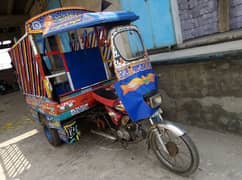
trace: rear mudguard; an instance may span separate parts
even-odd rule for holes
[[[167,129],[174,133],[175,135],[179,137],[184,135],[186,132],[182,129],[179,128],[175,125],[171,123],[166,121],[162,121],[161,123],[153,125],[150,129],[147,136],[147,141],[148,149],[150,149],[150,140],[151,140],[153,135],[155,135],[155,132],[153,132],[157,129],[155,128]]]

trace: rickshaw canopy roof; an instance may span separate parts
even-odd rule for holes
[[[54,35],[59,33],[81,28],[89,27],[103,24],[108,23],[116,22],[133,21],[138,19],[139,18],[135,13],[126,11],[119,11],[117,12],[90,12],[77,15],[73,17],[68,18],[63,21],[57,23],[53,22],[50,22],[45,28],[43,32],[43,37],[46,37]]]

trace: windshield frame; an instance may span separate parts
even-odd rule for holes
[[[113,37],[113,43],[115,48],[119,54],[121,58],[128,62],[129,62],[141,59],[145,57],[145,51],[146,51],[143,40],[141,36],[141,35],[137,29],[131,28],[129,29],[125,29],[118,31],[117,32]],[[140,39],[143,50],[143,55],[142,55],[128,59],[123,56],[120,52],[119,48],[118,48],[119,46],[117,45],[115,40],[116,36],[120,34],[121,33],[125,32],[126,31],[135,31],[138,35],[139,39]]]

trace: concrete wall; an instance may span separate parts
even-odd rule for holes
[[[40,13],[41,13],[47,9],[48,4],[48,0],[35,0],[35,1],[32,6],[30,12],[30,17],[32,17]]]
[[[101,11],[101,8],[102,0],[90,0],[92,1],[88,0],[61,0],[61,2],[63,6],[63,7],[68,6],[83,6],[83,7],[97,11]],[[120,1],[118,0],[106,0],[106,1],[111,3],[110,6],[104,11],[113,10],[119,10],[120,8]]]
[[[213,61],[198,63],[194,63],[170,65],[154,65],[154,70],[162,76],[159,81],[159,85],[164,101],[162,106],[165,112],[164,114],[165,118],[175,121],[182,122],[206,128],[232,132],[242,135],[242,75],[241,71],[242,67],[242,60],[221,60],[217,61]]]
[[[89,9],[97,11],[100,11],[101,7],[101,0],[61,0],[61,3],[63,7],[68,6],[81,6],[86,8]]]
[[[101,9],[101,4],[102,0],[91,0],[93,1],[87,0],[60,0],[60,2],[63,7],[72,6],[81,6],[91,10],[100,11]],[[30,11],[30,15],[31,17],[36,15],[47,10],[48,6],[48,0],[36,0],[33,5]],[[112,3],[110,5],[105,11],[119,10],[120,8],[120,1],[118,0],[109,0],[108,2]]]
[[[116,11],[121,10],[120,0],[109,0],[110,4],[111,2],[110,6],[106,9],[104,10],[107,11]]]

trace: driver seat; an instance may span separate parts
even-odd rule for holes
[[[118,97],[115,93],[114,89],[101,88],[93,92],[92,93],[93,98],[98,102],[106,106],[111,107],[115,107],[115,105],[117,105],[119,101]]]

